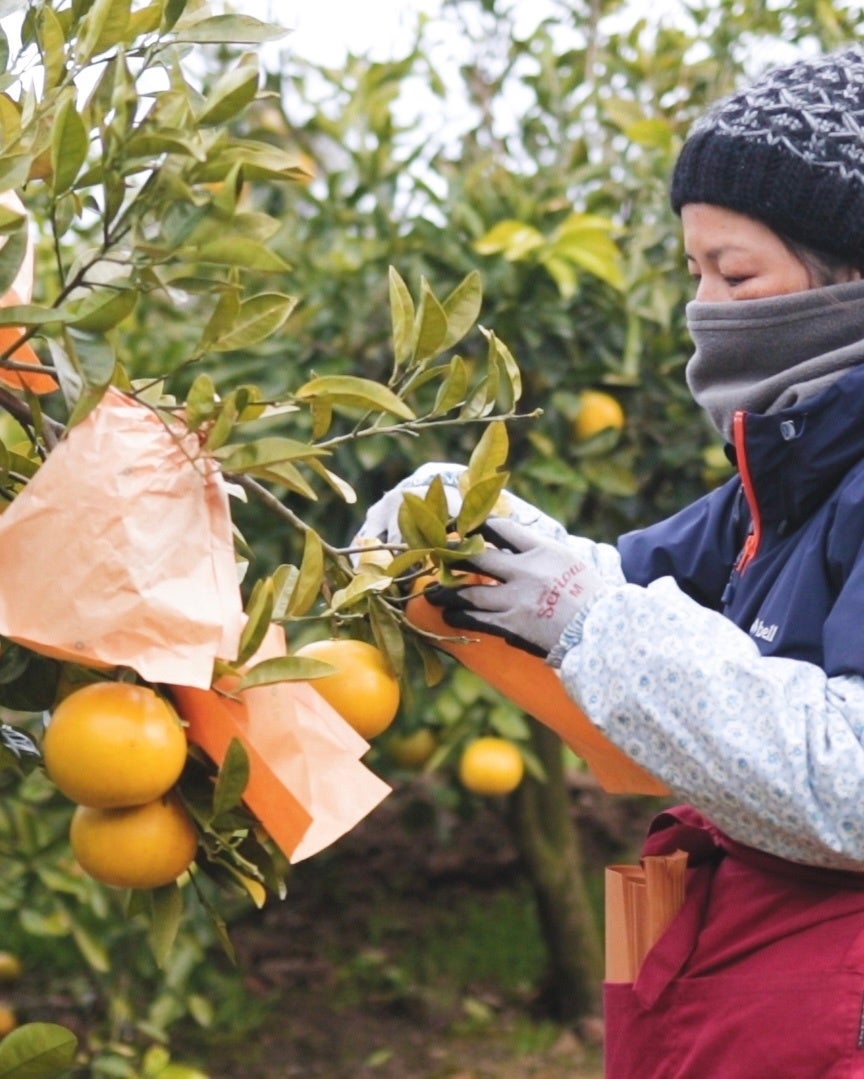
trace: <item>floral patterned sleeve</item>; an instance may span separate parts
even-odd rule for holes
[[[864,679],[859,676],[828,677],[818,666],[802,661],[761,655],[755,642],[723,615],[705,608],[683,594],[671,578],[662,578],[645,587],[618,583],[594,603],[578,630],[578,642],[564,649],[560,672],[565,688],[613,743],[667,784],[675,795],[708,815],[734,839],[789,859],[822,866],[861,869],[864,862]]]

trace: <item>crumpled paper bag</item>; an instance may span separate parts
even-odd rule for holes
[[[292,864],[314,855],[346,833],[382,801],[391,788],[359,761],[370,745],[325,701],[309,682],[283,682],[253,687],[229,697],[234,681],[225,677],[211,690],[200,690],[177,684],[170,689],[178,711],[187,726],[187,736],[220,766],[233,737],[239,740],[249,756],[250,776],[243,798],[249,808]],[[252,663],[287,654],[284,630],[272,624]]]
[[[29,303],[33,296],[35,254],[32,238],[29,233],[24,258],[10,288],[0,299],[0,308]],[[36,394],[50,393],[57,388],[57,381],[48,373],[14,371],[0,368],[0,381],[15,388],[26,387]],[[19,363],[37,366],[41,364],[41,360],[29,344],[25,342],[17,348],[10,358]],[[0,353],[4,353],[21,335],[22,331],[19,327],[0,326]],[[26,216],[27,210],[15,192],[8,190],[0,194],[0,205]],[[4,236],[0,238],[0,249],[6,243],[8,238]]]
[[[225,484],[215,462],[201,452],[197,438],[178,423],[170,430],[156,413],[112,388],[98,406],[55,447],[33,478],[0,517],[0,633],[40,653],[93,666],[131,666],[144,680],[209,687],[215,658],[234,659],[239,645],[243,613],[233,549],[232,527]]]

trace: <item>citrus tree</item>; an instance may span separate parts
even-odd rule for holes
[[[294,141],[255,137],[242,117],[268,103],[256,50],[285,32],[244,14],[217,11],[195,0],[10,4],[0,39],[0,188],[9,194],[0,211],[0,370],[2,537],[6,572],[0,661],[1,907],[15,934],[70,946],[89,967],[88,993],[107,1023],[81,1050],[89,1074],[132,1074],[164,1066],[164,1049],[142,1066],[137,1055],[185,1014],[210,1023],[213,1011],[195,991],[195,971],[214,936],[231,952],[226,923],[241,898],[284,897],[288,861],[316,817],[254,746],[244,727],[248,710],[269,708],[270,694],[317,712],[346,758],[367,746],[336,711],[324,711],[329,678],[370,674],[369,698],[382,701],[377,728],[392,722],[410,663],[435,678],[438,668],[429,640],[409,629],[399,579],[423,562],[442,564],[473,548],[469,536],[507,483],[505,421],[517,418],[521,384],[514,356],[490,327],[477,327],[483,283],[475,271],[440,291],[423,278],[408,284],[395,266],[382,270],[388,313],[387,361],[374,369],[332,362],[333,341],[323,333],[314,370],[293,364],[290,345],[297,305],[284,220],[266,209],[273,190],[310,183],[313,163]],[[474,430],[475,445],[465,487],[464,542],[448,540],[435,495],[415,540],[387,553],[402,559],[393,573],[355,561],[345,520],[358,521],[357,490],[341,469],[374,443],[412,441],[450,424]],[[49,1023],[12,1033],[0,1047],[1,1064],[50,1075],[75,1056],[75,1039]],[[341,636],[343,648],[320,658],[287,650],[283,628],[290,623],[306,638]],[[191,635],[202,640],[203,677],[170,674]],[[146,1009],[133,1006],[132,975],[158,977],[161,985]],[[285,696],[284,687],[321,679],[323,694]],[[267,535],[290,536],[271,559]],[[149,476],[163,494],[150,505]],[[61,643],[56,629],[69,618],[72,627]],[[224,606],[212,611],[211,583]],[[279,831],[288,805],[291,831]]]

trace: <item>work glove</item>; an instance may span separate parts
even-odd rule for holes
[[[451,516],[455,519],[462,504],[462,496],[459,486],[460,477],[466,470],[466,466],[443,462],[428,462],[404,479],[369,508],[362,524],[352,540],[352,546],[360,547],[373,544],[396,545],[404,542],[398,524],[398,515],[406,490],[423,499],[434,477],[440,477]],[[505,490],[500,497],[500,512],[531,526],[539,531],[565,541],[567,536],[566,529],[559,523],[529,503]],[[354,556],[355,563],[359,556]]]
[[[437,585],[426,589],[425,596],[432,604],[441,608],[444,621],[452,627],[488,633],[502,637],[510,644],[534,655],[549,658],[565,631],[575,623],[579,626],[596,598],[609,588],[597,565],[574,550],[570,544],[553,539],[510,518],[488,518],[480,533],[495,546],[454,566],[495,579],[492,583],[450,587]]]

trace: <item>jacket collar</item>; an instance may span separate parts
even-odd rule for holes
[[[846,473],[864,458],[864,369],[863,365],[845,375],[819,394],[797,406],[768,415],[746,413],[743,418],[743,445],[747,466],[762,522],[775,530],[790,531],[816,510]],[[732,459],[742,471],[734,445],[727,449]]]

